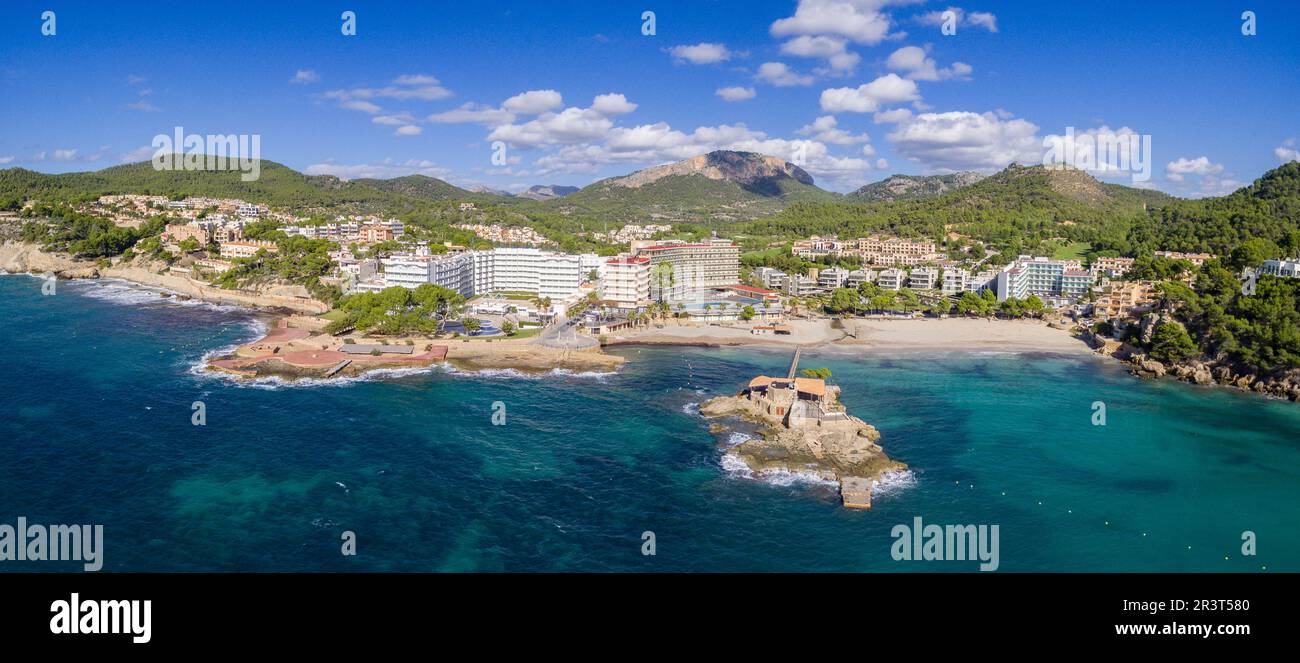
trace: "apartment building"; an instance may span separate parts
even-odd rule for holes
[[[274,242],[270,241],[248,240],[240,240],[220,244],[220,257],[229,259],[234,258],[248,258],[253,256],[260,250],[265,250],[272,253],[278,252],[278,248]]]
[[[783,290],[787,276],[784,272],[770,267],[759,267],[754,271],[754,275],[764,287],[770,290]]]
[[[823,292],[816,280],[809,276],[801,275],[790,275],[785,280],[785,292],[789,295],[795,297],[806,297]]]
[[[880,272],[877,283],[882,289],[896,291],[901,290],[905,285],[907,281],[907,272],[896,268],[889,268]]]
[[[601,299],[611,302],[618,308],[633,309],[647,304],[650,300],[650,259],[645,257],[620,256],[606,260],[604,274],[601,280],[600,295]]]
[[[1131,282],[1117,282],[1112,284],[1101,294],[1093,305],[1092,312],[1094,317],[1105,320],[1135,316],[1146,311],[1154,303],[1156,293],[1154,281],[1133,281]]]
[[[847,280],[849,274],[848,270],[835,267],[830,267],[819,272],[817,278],[818,286],[827,290],[832,290],[843,287]]]
[[[845,287],[856,288],[867,282],[874,282],[876,278],[876,272],[872,270],[854,270],[849,272],[845,281]]]
[[[172,242],[179,243],[187,239],[193,239],[201,246],[208,244],[210,240],[210,235],[207,229],[202,226],[195,224],[167,224],[162,236],[163,240]]]
[[[913,289],[931,289],[935,288],[938,278],[938,270],[930,267],[919,267],[912,270],[909,276],[908,282],[908,286]]]
[[[1134,259],[1126,257],[1097,257],[1092,260],[1091,264],[1091,268],[1095,276],[1105,276],[1109,278],[1119,278],[1132,268]]]
[[[951,268],[944,271],[941,289],[943,294],[950,297],[957,296],[966,290],[966,286],[971,276],[968,270],[960,268]]]

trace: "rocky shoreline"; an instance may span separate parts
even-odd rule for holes
[[[315,315],[329,310],[329,305],[310,297],[303,286],[273,285],[258,291],[228,290],[216,287],[179,275],[165,273],[166,263],[146,263],[138,259],[132,263],[78,260],[66,255],[46,252],[35,244],[6,241],[0,244],[0,268],[9,273],[50,274],[62,279],[90,279],[115,278],[145,286],[167,290],[177,295],[216,304],[231,305],[276,312],[289,311]]]

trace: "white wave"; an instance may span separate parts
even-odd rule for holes
[[[780,487],[787,487],[795,485],[805,485],[824,488],[838,488],[838,481],[827,479],[814,472],[804,472],[781,469],[773,469],[756,472],[749,467],[746,463],[733,453],[725,453],[722,457],[720,463],[722,468],[728,475],[738,478],[760,481],[769,485]],[[733,437],[744,434],[733,433]]]
[[[725,445],[729,448],[737,446],[745,442],[755,439],[753,436],[740,432],[732,432],[728,437],[725,443]]]
[[[918,485],[915,474],[909,469],[883,473],[879,479],[873,481],[872,488],[873,499],[890,496]]]
[[[602,382],[606,378],[617,375],[617,371],[609,371],[605,372],[597,371],[574,371],[569,369],[557,368],[550,371],[547,375],[559,377],[568,377],[582,379],[594,379]]]
[[[239,312],[249,310],[239,306],[218,304],[193,298],[183,299],[176,293],[167,289],[148,286],[120,279],[106,278],[92,281],[79,280],[70,282],[68,287],[73,287],[78,294],[94,299],[120,305],[134,306],[159,304],[200,308],[220,312]]]
[[[685,404],[681,407],[681,411],[686,414],[696,416],[700,416],[700,412],[699,410],[701,403],[699,402],[690,402]]]

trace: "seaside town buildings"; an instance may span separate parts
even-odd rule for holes
[[[833,236],[824,237],[814,236],[808,239],[794,242],[792,246],[792,254],[805,259],[815,259],[823,256],[858,257],[864,264],[880,266],[918,266],[939,261],[946,256],[938,251],[934,242],[927,240],[907,240],[895,237],[874,236],[849,240],[841,240]]]
[[[553,243],[532,228],[524,226],[517,227],[494,224],[490,225],[480,224],[458,224],[453,227],[473,232],[476,236],[495,243],[510,244],[521,244],[533,246],[537,246]]]
[[[621,244],[639,240],[646,240],[659,233],[672,231],[672,225],[649,224],[644,226],[633,224],[628,224],[614,231],[609,232],[591,231],[590,235],[594,239],[612,244]]]

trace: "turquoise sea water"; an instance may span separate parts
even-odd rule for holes
[[[1001,571],[1300,571],[1300,405],[1172,382],[1140,383],[1111,362],[1030,354],[948,353],[862,357],[836,351],[805,353],[804,366],[829,366],[851,411],[879,427],[888,453],[912,466],[912,476],[887,488],[870,511],[845,511],[831,488],[811,481],[755,480],[721,466],[722,447],[692,406],[714,395],[732,392],[755,374],[784,370],[789,354],[765,350],[624,348],[629,363],[615,374],[526,377],[506,372],[467,374],[441,370],[324,386],[240,385],[193,371],[205,353],[255,336],[259,324],[243,311],[170,302],[122,283],[60,282],[57,295],[44,298],[34,277],[0,276],[4,362],[0,374],[0,522],[104,524],[106,571],[427,571],[974,571],[973,562],[899,562],[890,557],[891,528],[919,516],[928,524],[998,524]],[[74,570],[81,565],[5,562],[0,570]],[[1258,537],[1258,556],[1241,555],[1241,535],[1249,529]],[[358,556],[340,555],[341,532],[356,532]],[[206,403],[207,426],[191,426],[192,402]],[[1092,426],[1093,401],[1107,404],[1107,426]],[[641,555],[644,531],[655,532],[656,556]],[[493,402],[506,407],[506,426],[492,426]]]

